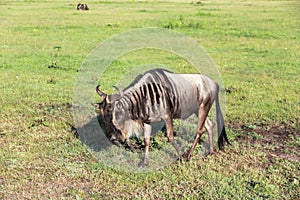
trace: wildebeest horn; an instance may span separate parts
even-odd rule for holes
[[[124,92],[117,87],[118,86],[113,86],[119,93],[122,97],[123,96]]]
[[[100,85],[99,84],[96,88],[96,92],[102,97],[105,98],[107,95],[99,89]]]

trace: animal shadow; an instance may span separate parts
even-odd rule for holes
[[[80,127],[75,127],[71,125],[71,131],[74,135],[77,138],[85,145],[90,149],[97,152],[107,149],[113,145],[113,143],[108,139],[107,134],[104,127],[102,118],[100,117],[94,117],[87,123],[84,126]]]

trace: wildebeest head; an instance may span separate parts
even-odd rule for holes
[[[94,106],[98,109],[99,109],[100,118],[102,123],[101,124],[104,128],[105,133],[109,140],[115,144],[118,144],[118,142],[121,138],[121,132],[115,128],[115,127],[112,122],[112,105],[114,102],[115,101],[120,98],[120,95],[118,94],[107,95],[98,88],[100,87],[99,84],[96,88],[96,92],[98,93],[101,98],[101,102],[99,103],[95,103]]]
[[[134,135],[138,136],[141,131],[142,127],[142,122],[139,120],[133,120],[130,114],[130,109],[128,104],[121,99],[117,99],[112,105],[112,122],[115,127],[121,132],[121,138],[120,138],[123,142],[127,139]]]

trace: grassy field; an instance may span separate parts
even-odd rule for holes
[[[233,0],[229,2],[220,0],[190,1],[177,0],[159,1],[105,1],[87,0],[90,11],[76,11],[77,2],[52,0],[38,1],[7,1],[0,1],[0,58],[0,106],[0,199],[202,199],[299,199],[300,189],[300,77],[299,59],[300,55],[300,5],[298,1],[243,1]],[[131,173],[107,167],[97,160],[85,146],[74,135],[70,128],[74,123],[72,113],[73,88],[81,65],[92,50],[114,35],[132,28],[154,27],[170,29],[186,35],[198,42],[209,54],[216,64],[224,82],[226,95],[226,124],[231,145],[211,156],[205,158],[196,154],[189,163],[175,162],[161,169],[147,173]],[[142,50],[121,57],[115,61],[100,82],[107,86],[106,91],[113,91],[106,79],[115,83],[128,67],[148,63],[162,63],[178,69],[187,65],[183,60],[168,54],[149,50]]]

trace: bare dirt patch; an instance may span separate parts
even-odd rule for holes
[[[236,137],[237,141],[246,145],[258,145],[262,151],[267,154],[269,159],[275,158],[279,158],[294,161],[300,161],[300,131],[292,128],[285,124],[275,125],[250,125],[250,126],[238,124],[230,124],[229,128],[235,131],[242,133]]]

